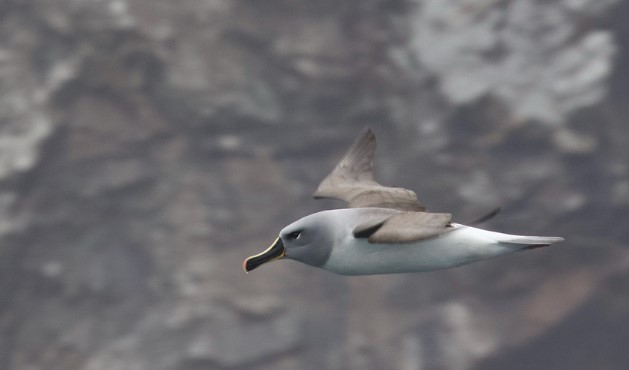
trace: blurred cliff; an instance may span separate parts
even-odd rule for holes
[[[253,1],[231,0],[2,0],[0,10],[0,370],[16,370],[383,369],[625,369],[629,361],[629,250],[629,131],[626,118],[629,110],[629,1],[612,0],[443,0]],[[284,225],[308,213],[342,204],[311,199],[311,193],[366,124],[374,129],[380,142],[375,168],[382,183],[412,188],[432,211],[451,211],[463,223],[501,204],[506,210],[486,227],[513,233],[565,236],[561,245],[445,271],[422,274],[346,278],[286,261],[270,264],[246,276],[239,267],[243,258],[265,248]]]

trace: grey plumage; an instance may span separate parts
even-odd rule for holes
[[[402,188],[382,186],[373,179],[372,164],[376,147],[376,137],[370,129],[366,129],[362,135],[358,137],[350,148],[329,175],[322,181],[314,194],[314,198],[333,198],[346,201],[350,208],[363,207],[378,207],[394,209],[405,211],[424,211],[425,209],[418,201],[416,194],[410,190]]]
[[[450,231],[451,215],[446,213],[433,213],[425,212],[425,207],[419,203],[416,194],[412,191],[404,188],[383,186],[375,181],[373,175],[373,160],[376,148],[376,137],[370,129],[366,129],[357,139],[328,176],[323,180],[314,194],[315,198],[327,197],[346,201],[350,208],[367,207],[379,207],[402,211],[405,213],[394,213],[387,215],[380,215],[376,220],[372,220],[358,227],[354,234],[364,233],[368,229],[373,231],[368,238],[369,242],[376,243],[405,243],[417,241],[435,236]]]
[[[446,213],[410,212],[404,212],[384,217],[377,223],[373,221],[360,225],[353,231],[354,235],[369,228],[372,232],[368,237],[369,243],[384,243],[393,244],[414,242],[433,237],[447,232],[452,230],[451,222],[451,215]]]

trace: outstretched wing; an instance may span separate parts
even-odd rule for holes
[[[354,238],[368,238],[369,243],[385,244],[414,242],[434,237],[453,230],[450,223],[452,215],[445,213],[411,212],[405,212],[392,215],[384,215],[377,217],[357,226],[353,231]]]
[[[378,207],[417,212],[426,210],[418,201],[416,194],[410,190],[402,188],[382,186],[373,179],[372,164],[376,147],[375,134],[368,128],[354,143],[329,175],[322,181],[314,194],[314,198],[333,198],[346,201],[350,208],[365,207]]]

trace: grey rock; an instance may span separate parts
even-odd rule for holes
[[[626,257],[629,156],[625,118],[628,113],[626,2],[616,0],[510,1],[287,1],[114,0],[94,2],[25,0],[0,3],[0,369],[100,370],[299,369],[483,369],[525,365],[529,368],[625,368]],[[380,182],[414,189],[430,210],[454,212],[456,222],[466,222],[502,203],[504,212],[485,227],[510,232],[565,235],[565,245],[450,270],[418,275],[344,278],[285,261],[272,263],[247,276],[240,270],[242,259],[267,247],[282,226],[306,214],[342,204],[310,199],[313,190],[365,124],[372,127],[380,139],[376,167]]]
[[[557,125],[576,109],[593,105],[606,96],[605,83],[611,72],[616,46],[610,32],[601,30],[592,31],[580,36],[581,32],[571,20],[596,16],[615,2],[571,2],[553,1],[542,4],[534,1],[507,1],[497,7],[495,1],[463,1],[420,1],[415,17],[412,45],[422,67],[428,69],[438,80],[441,93],[454,104],[471,103],[488,94],[494,95],[504,101],[517,119],[534,119]]]

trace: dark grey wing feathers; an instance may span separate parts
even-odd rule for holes
[[[350,208],[369,207],[379,208],[369,212],[369,218],[354,228],[353,235],[357,238],[367,238],[370,243],[405,243],[417,241],[437,236],[451,230],[450,223],[452,215],[444,213],[428,213],[418,201],[415,193],[409,189],[382,186],[374,180],[372,166],[376,145],[375,135],[370,129],[366,129],[356,140],[332,171],[321,183],[314,194],[315,198],[334,198],[346,201]]]
[[[384,244],[393,244],[414,242],[434,237],[452,230],[451,223],[451,214],[445,213],[411,212],[405,212],[389,216],[384,219],[380,218],[375,218],[357,226],[353,231],[355,238],[368,238],[369,243]]]
[[[373,179],[372,165],[376,147],[376,137],[370,129],[366,129],[363,134],[359,136],[347,152],[328,176],[323,180],[314,194],[315,198],[334,198],[346,201],[350,208],[367,207],[378,207],[394,209],[405,211],[424,211],[425,209],[418,201],[415,193],[409,189],[382,186]]]
[[[466,224],[466,225],[473,226],[483,223],[493,218],[501,212],[501,207],[497,207],[490,212],[471,222],[467,223]]]
[[[355,227],[352,232],[355,238],[368,238],[380,229],[389,217],[390,216],[383,216],[385,217],[376,218],[365,222]]]

